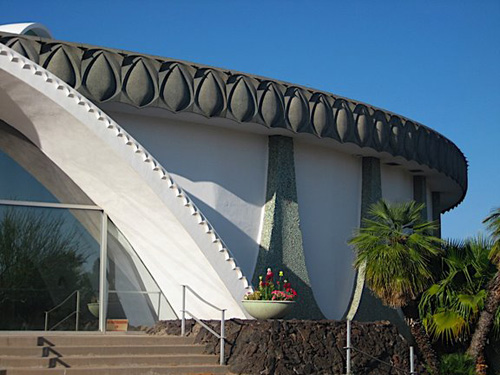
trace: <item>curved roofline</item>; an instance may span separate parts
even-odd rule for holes
[[[189,112],[208,117],[227,118],[238,123],[259,124],[265,127],[286,129],[296,134],[307,133],[322,139],[332,139],[340,143],[351,143],[412,161],[436,170],[455,181],[461,187],[462,195],[455,205],[463,201],[467,188],[467,160],[458,147],[451,141],[436,131],[410,119],[371,105],[329,93],[285,82],[209,66],[121,50],[27,36],[12,35],[0,33],[1,42],[52,72],[86,96],[98,103],[117,102],[128,104],[138,108],[152,107],[161,108],[174,113]]]
[[[48,28],[42,24],[34,22],[29,22],[27,23],[19,23],[0,25],[0,32],[5,32],[22,35],[31,35],[39,37],[45,37],[43,38],[53,39],[52,34]]]

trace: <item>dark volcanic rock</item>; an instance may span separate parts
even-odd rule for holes
[[[277,375],[300,374],[345,374],[345,364],[346,326],[345,322],[325,320],[312,321],[296,320],[245,320],[233,319],[226,322],[226,339],[225,350],[227,363],[231,371],[237,374],[260,375],[273,374]],[[352,367],[354,375],[401,375],[409,373],[409,348],[408,344],[393,325],[387,322],[363,323],[353,322],[351,332],[352,346],[357,349],[352,351]],[[191,319],[186,322],[186,335],[194,336],[196,343],[205,344],[207,353],[219,354],[220,341],[205,329]],[[180,335],[180,320],[160,322],[147,333],[158,335],[164,334]],[[220,321],[203,321],[217,332],[220,332]],[[417,358],[417,370],[419,374],[428,374]],[[390,363],[393,367],[381,362]]]

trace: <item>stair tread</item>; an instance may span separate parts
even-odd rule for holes
[[[200,357],[213,358],[214,356],[213,354],[183,353],[178,354],[144,354],[132,355],[128,354],[106,355],[66,355],[60,356],[54,355],[45,357],[35,356],[20,356],[10,355],[8,356],[0,355],[0,360],[5,359],[41,359],[62,358],[66,359],[81,358],[90,358],[88,357],[97,358],[107,359],[109,358],[113,359],[118,358],[166,358],[187,357],[185,358],[194,357]]]
[[[155,348],[179,348],[177,347],[185,348],[190,347],[197,348],[205,345],[201,344],[164,344],[162,345],[49,345],[43,345],[45,346],[37,345],[9,346],[0,346],[0,350],[8,348],[11,349],[38,349],[49,348],[53,349],[60,348],[58,349],[65,348],[111,348],[132,348],[137,347],[144,348],[142,347]]]
[[[10,335],[0,334],[0,370],[6,370],[6,373],[14,375],[35,375],[39,374],[56,375],[62,374],[87,375],[94,374],[111,375],[196,374],[200,375],[221,374],[231,374],[226,366],[218,365],[218,356],[205,353],[205,345],[195,344],[193,337],[169,336],[153,336],[138,334],[127,335],[123,334],[108,335],[98,334],[65,334],[45,335],[37,332],[30,334]]]

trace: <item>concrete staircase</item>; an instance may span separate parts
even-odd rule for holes
[[[176,336],[150,336],[143,334],[127,334],[71,333],[67,332],[59,333],[29,332],[31,333],[0,333],[0,375],[57,375],[61,374],[76,375],[137,375],[170,374],[231,374],[226,366],[219,366],[218,361],[218,356],[203,354],[204,346],[194,344],[192,338],[188,338]]]

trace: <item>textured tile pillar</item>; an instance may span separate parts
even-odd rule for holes
[[[427,201],[427,197],[426,176],[413,176],[413,198],[415,202],[420,203],[425,203],[425,208],[421,212],[421,216],[423,220],[429,220],[427,210],[428,205]]]
[[[440,196],[441,198],[441,193],[439,192],[432,192],[432,220],[436,222],[438,226],[434,234],[436,237],[441,238],[441,201]]]
[[[358,271],[355,285],[350,307],[346,314],[347,319],[362,321],[367,321],[388,320],[395,324],[401,334],[410,340],[411,334],[404,320],[403,312],[399,309],[394,309],[383,305],[381,301],[364,285],[365,279],[365,269],[362,265]],[[363,157],[362,162],[362,181],[361,204],[361,226],[363,218],[367,217],[370,206],[382,198],[380,162],[379,158],[367,157]]]
[[[258,258],[253,278],[253,285],[258,285],[260,275],[265,276],[267,267],[271,267],[276,276],[281,269],[286,277],[297,291],[298,295],[298,301],[290,317],[297,318],[320,319],[324,318],[313,296],[305,260],[300,224],[295,175],[293,139],[289,137],[279,136],[269,136],[268,168],[266,200],[263,226]]]
[[[362,157],[362,179],[361,202],[361,211],[360,216],[361,220],[360,225],[363,225],[362,219],[366,217],[370,206],[382,198],[381,182],[380,161],[378,158],[368,157]],[[347,319],[354,320],[354,319],[359,320],[360,311],[359,310],[363,300],[365,300],[367,294],[371,297],[371,292],[365,288],[364,284],[365,274],[365,268],[363,264],[358,271],[356,276],[356,280],[350,306],[346,316]]]

